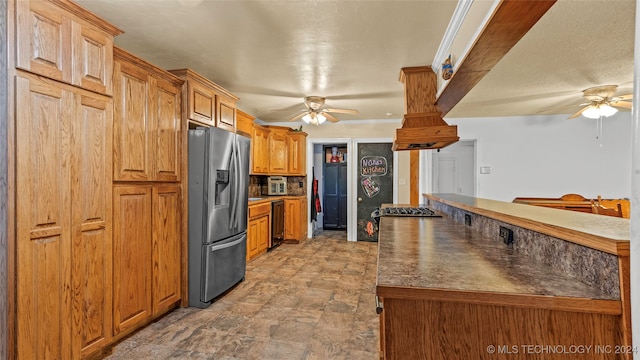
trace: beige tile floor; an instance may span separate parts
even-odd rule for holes
[[[246,280],[206,309],[179,308],[116,345],[107,359],[113,360],[174,359],[275,359],[279,360],[316,359],[378,359],[379,319],[375,312],[375,290],[377,243],[365,242],[346,242],[346,232],[326,231],[301,244],[285,244],[247,264]]]

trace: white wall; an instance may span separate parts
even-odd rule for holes
[[[449,124],[458,126],[458,132],[461,139],[477,139],[477,197],[508,201],[519,196],[542,197],[558,197],[567,193],[577,193],[591,199],[601,195],[605,198],[630,198],[631,180],[631,112],[622,112],[603,120],[603,135],[600,143],[596,138],[596,120],[580,117],[569,121],[565,115],[491,118],[468,118],[446,119]],[[491,174],[479,174],[479,166],[491,166]]]

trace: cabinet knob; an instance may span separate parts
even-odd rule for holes
[[[358,202],[362,202],[363,201],[362,197],[358,197],[357,200]]]

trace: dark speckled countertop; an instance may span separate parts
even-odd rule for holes
[[[382,217],[380,223],[378,264],[377,293],[382,297],[403,291],[411,292],[413,297],[420,297],[419,289],[443,291],[473,298],[475,292],[492,295],[522,296],[548,300],[543,297],[554,297],[611,300],[619,300],[604,292],[554,270],[548,266],[533,261],[526,257],[515,254],[512,249],[497,239],[490,238],[459,223],[453,221],[446,215],[441,218],[418,218]]]

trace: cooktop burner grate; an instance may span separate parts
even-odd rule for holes
[[[443,217],[432,210],[426,207],[388,207],[381,210],[381,216],[395,216],[418,217]]]

